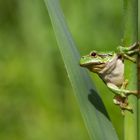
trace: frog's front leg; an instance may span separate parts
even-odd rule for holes
[[[129,90],[123,89],[125,88],[120,88],[115,85],[112,83],[107,83],[108,88],[116,94],[120,95],[121,97],[125,97],[131,94],[137,95],[137,91]]]
[[[132,55],[137,53],[140,54],[140,50],[139,45],[140,43],[138,42],[137,42],[132,45],[128,47],[119,46],[118,48],[119,54],[120,54],[125,58],[133,62],[136,62],[136,59],[131,56]]]

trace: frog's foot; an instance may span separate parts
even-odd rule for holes
[[[118,50],[120,54],[121,55],[125,58],[131,61],[136,63],[136,59],[131,56],[132,55],[137,53],[140,54],[140,47],[139,49],[140,42],[137,42],[132,45],[128,47],[119,46],[118,49]]]
[[[128,105],[128,98],[127,97],[123,97],[119,95],[115,95],[113,99],[114,104],[115,104],[119,106],[123,115],[124,115],[124,111],[127,110],[131,112],[132,113],[133,113],[133,109]]]
[[[126,101],[127,97],[123,97],[119,95],[115,95],[113,99],[114,104],[119,105],[123,106],[121,105],[124,103],[126,107],[128,104],[128,103],[127,99]]]
[[[120,53],[123,54],[131,55],[135,53],[140,52],[140,47],[139,49],[140,42],[137,42],[132,45],[128,47],[120,46],[117,48]]]
[[[125,110],[129,111],[129,112],[133,113],[133,111],[132,107],[128,106],[126,107],[128,108],[123,109],[125,108],[122,109],[121,107],[121,111],[122,115],[125,115]]]

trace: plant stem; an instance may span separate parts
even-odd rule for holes
[[[126,46],[128,46],[132,44],[138,40],[138,0],[124,0],[124,22],[125,26],[124,27],[124,40],[123,44]],[[130,95],[129,100],[130,106],[132,106],[134,113],[127,112],[125,113],[124,122],[124,140],[138,140],[138,100],[136,96]],[[135,90],[137,89],[137,65],[129,61],[126,61],[125,66],[126,71],[126,75],[125,75],[128,80],[129,78],[129,82],[128,89]]]
[[[139,97],[138,104],[138,139],[140,140],[140,99]],[[138,65],[137,63],[138,67],[138,93],[140,96],[140,54],[138,57]],[[139,28],[140,24],[140,16],[138,15],[138,20],[139,18],[138,23],[138,38],[140,34]],[[140,11],[139,9],[140,7],[140,3],[138,3],[138,8],[139,6],[138,10],[138,14]],[[140,41],[140,40],[139,39],[139,41]]]
[[[138,104],[138,140],[140,139],[140,99],[139,97]],[[140,96],[140,55],[138,58],[138,93]]]

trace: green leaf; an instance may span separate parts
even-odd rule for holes
[[[91,140],[118,140],[118,138],[114,129],[101,99],[97,93],[97,92],[88,74],[87,75],[87,71],[79,66],[79,62],[80,56],[76,48],[75,44],[69,31],[66,25],[63,13],[61,9],[60,4],[58,0],[44,0],[49,13],[54,30],[57,40],[60,51],[63,58],[64,62],[70,81],[75,92],[74,91],[77,100],[79,104],[82,115],[87,128],[90,136]]]

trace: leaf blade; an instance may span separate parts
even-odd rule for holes
[[[103,139],[112,140],[118,140],[118,138],[110,120],[103,104],[103,103],[96,90],[92,83],[91,79],[88,75],[86,70],[80,68],[79,63],[80,56],[75,46],[75,44],[69,31],[67,26],[66,25],[63,13],[62,11],[58,0],[44,0],[48,10],[52,23],[55,33],[60,51],[62,55],[67,71],[70,80],[73,88],[74,89],[76,98],[79,104],[82,115],[87,128],[91,139],[94,140],[98,139],[99,140],[105,140]]]

